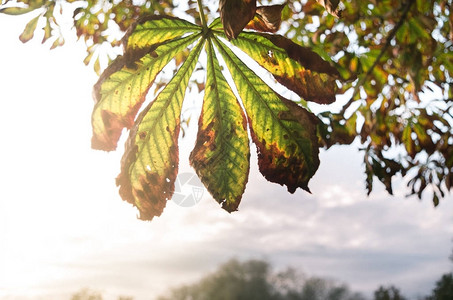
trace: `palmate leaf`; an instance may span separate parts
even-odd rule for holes
[[[249,159],[250,155],[248,134],[246,128],[246,119],[238,101],[223,76],[217,59],[212,47],[211,40],[207,45],[207,53],[208,61],[205,93],[202,111],[199,121],[199,130],[196,145],[190,156],[190,161],[200,178],[215,200],[222,204],[223,208],[230,212],[237,210],[248,179],[249,169]]]
[[[259,168],[262,174],[270,181],[285,185],[292,194],[298,187],[309,191],[307,184],[319,166],[317,128],[317,119],[309,112],[292,101],[283,98],[273,90],[239,59],[222,40],[225,36],[221,22],[216,19],[209,27],[196,25],[174,17],[150,16],[141,19],[129,29],[123,41],[125,53],[114,61],[102,74],[94,89],[96,102],[92,117],[93,132],[92,147],[109,151],[115,149],[123,128],[130,129],[117,182],[122,198],[139,208],[141,219],[148,220],[160,215],[174,191],[179,159],[178,140],[180,128],[180,118],[184,95],[204,45],[206,45],[207,73],[204,96],[196,144],[190,156],[190,162],[212,196],[228,213],[237,210],[246,186],[249,172],[250,146],[247,128],[249,124],[251,138],[257,147]],[[335,96],[334,79],[337,75],[332,67],[316,54],[291,42],[283,37],[258,33],[240,33],[230,29],[226,30],[232,39],[239,34],[238,39],[231,41],[272,73],[280,82],[309,100],[325,103],[331,103]],[[154,100],[136,117],[157,74],[173,59],[182,59],[182,64],[171,80]],[[227,82],[215,53],[215,49],[221,54],[237,89],[242,106]],[[269,60],[269,51],[274,56]]]

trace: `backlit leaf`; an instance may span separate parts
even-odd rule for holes
[[[256,9],[256,0],[220,0],[219,3],[220,17],[223,25],[224,31],[229,40],[237,38],[239,34],[249,22],[251,20],[254,18]]]
[[[294,193],[299,186],[308,191],[308,182],[319,166],[318,149],[316,133],[316,118],[310,113],[293,102],[279,96],[252,71],[227,47],[216,39],[216,44],[226,63],[235,83],[248,117],[252,139],[257,146],[259,169],[267,180],[287,186],[289,192]]]
[[[158,216],[162,213],[167,201],[171,199],[174,191],[174,185],[178,170],[179,157],[178,152],[178,139],[180,128],[180,115],[185,92],[191,75],[196,65],[203,43],[202,39],[191,52],[187,59],[169,83],[161,92],[154,101],[149,104],[140,115],[129,136],[122,162],[121,172],[117,179],[117,183],[120,187],[120,194],[123,199],[137,206],[140,212],[140,219],[151,220],[154,216]]]
[[[154,51],[144,56],[134,64],[134,69],[128,68],[124,57],[119,57],[104,71],[94,89],[96,104],[93,111],[92,118],[93,135],[92,142],[92,148],[110,151],[115,149],[123,128],[130,128],[134,123],[134,119],[141,105],[145,99],[146,95],[156,76],[169,61],[178,53],[182,51],[195,41],[200,35],[194,34],[184,38],[173,40],[156,48]]]
[[[174,17],[154,15],[150,15],[142,18],[129,29],[126,41],[126,50],[129,51],[132,49],[148,49],[153,46],[175,38],[180,37],[186,34],[196,32],[201,30],[200,27],[185,20]]]
[[[337,86],[335,81],[339,76],[338,71],[309,48],[303,47],[282,36],[259,33],[252,33],[242,32],[236,40],[231,41],[234,45],[238,47],[246,53],[263,67],[273,74],[277,81],[298,94],[307,101],[311,101],[323,104],[331,103],[335,101],[335,95],[337,90]]]
[[[281,16],[283,8],[286,6],[286,2],[285,4],[268,6],[261,6],[256,9],[256,13],[254,18],[247,24],[246,29],[251,29],[262,32],[270,32],[274,33],[280,28],[281,22]]]
[[[208,43],[207,48],[208,61],[205,93],[202,111],[199,121],[199,129],[195,147],[190,156],[190,162],[205,186],[217,202],[221,203],[223,208],[230,212],[237,210],[248,179],[249,169],[249,158],[250,154],[248,134],[246,128],[246,119],[243,111],[222,73],[217,59],[210,43]]]

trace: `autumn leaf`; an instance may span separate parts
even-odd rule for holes
[[[166,201],[171,199],[174,191],[174,185],[178,171],[178,139],[180,127],[180,114],[185,92],[191,75],[194,69],[203,45],[200,41],[191,52],[187,59],[172,79],[156,98],[139,116],[135,126],[130,132],[122,162],[121,172],[117,179],[117,183],[120,187],[120,194],[123,199],[137,206],[140,212],[140,219],[150,220],[155,216],[160,216],[166,204]]]
[[[248,179],[249,169],[249,159],[250,155],[248,134],[246,129],[247,125],[245,116],[239,103],[221,72],[219,64],[210,42],[207,46],[208,61],[205,94],[202,110],[199,121],[199,129],[195,147],[190,156],[191,164],[204,184],[215,200],[221,204],[223,208],[230,212],[237,210]]]
[[[280,35],[273,35],[262,33],[252,33],[244,32],[239,35],[237,39],[231,41],[234,45],[238,47],[246,53],[268,71],[273,74],[277,81],[296,93],[307,101],[311,101],[323,104],[328,104],[334,102],[337,90],[337,86],[335,80],[340,77],[338,71],[309,48],[303,47]]]
[[[281,23],[281,15],[282,11],[286,5],[286,4],[267,6],[263,6],[257,7],[255,17],[244,27],[247,29],[251,29],[262,32],[269,32],[273,33],[277,32],[280,27]]]
[[[145,99],[147,93],[157,75],[168,62],[179,52],[184,50],[197,39],[200,35],[194,34],[184,38],[176,39],[169,42],[158,47],[152,52],[145,55],[139,60],[132,63],[133,68],[126,66],[126,59],[122,57],[117,58],[108,68],[100,78],[94,89],[95,98],[97,102],[93,110],[92,119],[93,134],[92,143],[93,148],[103,150],[110,151],[116,149],[117,143],[123,128],[130,128],[134,123],[134,118]]]
[[[286,186],[292,194],[299,187],[308,191],[308,182],[319,167],[317,128],[317,118],[304,108],[276,93],[226,46],[221,38],[225,36],[220,20],[216,20],[208,27],[204,28],[174,17],[150,16],[141,19],[129,29],[123,41],[125,53],[110,64],[93,88],[96,102],[92,116],[93,134],[92,147],[108,151],[114,150],[123,129],[130,129],[117,182],[121,197],[138,208],[141,220],[149,220],[160,215],[174,192],[179,160],[178,141],[184,95],[204,44],[206,49],[206,81],[196,83],[205,89],[196,143],[189,159],[197,174],[214,199],[228,212],[237,210],[247,183],[250,165],[250,146],[247,126],[249,126],[252,140],[257,146],[259,169],[266,179]],[[324,101],[333,101],[335,88],[328,88],[338,75],[333,68],[316,54],[281,37],[257,33],[242,33],[233,42],[266,68],[277,78],[291,77],[283,83],[311,100]],[[175,60],[175,74],[168,84],[163,84],[163,90],[136,117],[157,75],[171,60]],[[221,54],[236,87],[239,100],[227,81],[216,54],[215,49]],[[262,55],[266,50],[276,52],[276,64],[271,65]],[[313,85],[318,91],[318,99],[312,86],[302,88],[303,84]]]
[[[220,17],[223,25],[224,31],[229,40],[237,38],[239,34],[249,22],[251,20],[254,18],[256,9],[256,0],[220,0],[219,5]]]

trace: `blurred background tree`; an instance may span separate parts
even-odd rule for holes
[[[84,288],[72,295],[71,300],[103,300],[102,294],[99,292],[85,288]]]
[[[453,25],[452,0],[422,0],[368,1],[348,0],[339,1],[291,0],[283,11],[283,21],[279,33],[304,46],[310,47],[324,58],[332,61],[346,81],[340,88],[344,96],[336,103],[326,106],[308,104],[320,118],[319,129],[319,139],[324,147],[355,143],[363,153],[364,169],[366,176],[366,189],[371,192],[376,178],[383,183],[388,193],[393,194],[392,182],[396,175],[405,177],[410,195],[416,195],[420,200],[425,193],[437,206],[440,199],[446,196],[453,186],[453,80],[451,76],[453,69]],[[170,0],[152,1],[117,1],[97,0],[79,1],[75,0],[59,1],[28,0],[16,1],[2,0],[0,13],[12,15],[26,14],[32,16],[20,38],[25,43],[34,37],[35,29],[39,28],[43,43],[48,43],[53,48],[63,45],[65,37],[60,25],[70,19],[77,37],[85,41],[87,53],[84,63],[92,65],[97,73],[112,59],[120,53],[120,39],[130,25],[143,14],[163,14],[183,16],[200,24],[196,1],[178,2]],[[203,0],[205,14],[212,20],[218,16],[218,0]],[[257,4],[280,4],[284,1],[261,1]],[[317,2],[324,3],[332,15]]]
[[[266,261],[253,259],[244,261],[240,261],[236,259],[232,259],[219,266],[214,272],[207,274],[195,283],[181,285],[170,290],[164,295],[157,297],[158,300],[237,300],[245,299],[250,300],[256,299],[267,300],[365,300],[370,298],[352,290],[345,284],[333,279],[318,277],[309,277],[295,269],[290,267],[282,271],[275,272],[270,264]],[[419,297],[417,299],[430,300],[453,300],[453,273],[448,273],[441,276],[434,286],[431,292],[426,292],[427,296]],[[399,288],[393,285],[385,286],[381,285],[374,292],[371,299],[376,300],[406,300]],[[102,293],[86,288],[72,295],[71,300],[103,300]],[[120,296],[117,300],[133,300],[133,297]]]
[[[401,295],[399,289],[394,286],[384,287],[385,286],[380,286],[374,293],[374,300],[406,300],[406,298]]]
[[[101,293],[97,291],[86,288],[84,288],[79,291],[75,293],[71,296],[71,300],[102,300],[104,299]],[[121,300],[132,300],[135,298],[128,296],[120,296],[116,299]]]
[[[432,292],[432,295],[426,298],[428,300],[446,300],[453,299],[453,273],[443,274],[442,276],[436,283],[435,287]]]
[[[358,293],[352,293],[346,285],[336,283],[335,281],[321,278],[304,278],[293,269],[290,268],[282,272],[275,273],[271,271],[271,266],[267,262],[259,260],[250,260],[242,262],[232,259],[219,267],[216,271],[203,277],[200,281],[190,285],[185,285],[171,290],[167,296],[162,296],[157,299],[162,300],[187,300],[191,299],[204,300],[212,299],[225,300],[235,299],[236,300],[244,299],[251,300],[255,299],[266,300],[288,300],[292,299],[307,300],[364,300],[363,296]]]

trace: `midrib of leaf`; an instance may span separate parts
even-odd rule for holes
[[[147,133],[145,140],[141,141],[139,137],[135,135],[135,141],[139,148],[137,154],[137,161],[139,161],[139,167],[135,161],[131,166],[130,171],[132,182],[137,181],[142,174],[138,169],[145,170],[147,165],[152,166],[151,170],[160,174],[162,170],[156,164],[153,160],[152,154],[158,152],[161,160],[160,163],[164,165],[165,161],[164,154],[167,149],[163,149],[158,134],[168,134],[166,135],[177,134],[172,132],[167,132],[166,127],[171,119],[175,124],[179,124],[180,113],[185,91],[187,87],[189,79],[195,67],[199,55],[201,51],[204,40],[203,38],[190,53],[187,59],[172,79],[145,111],[137,130],[138,136],[142,131]],[[168,139],[164,137],[163,140],[168,144]],[[180,98],[175,98],[178,94],[182,94]],[[155,143],[149,143],[151,137]],[[166,148],[170,148],[170,145],[166,144]],[[172,104],[176,104],[175,108]]]

